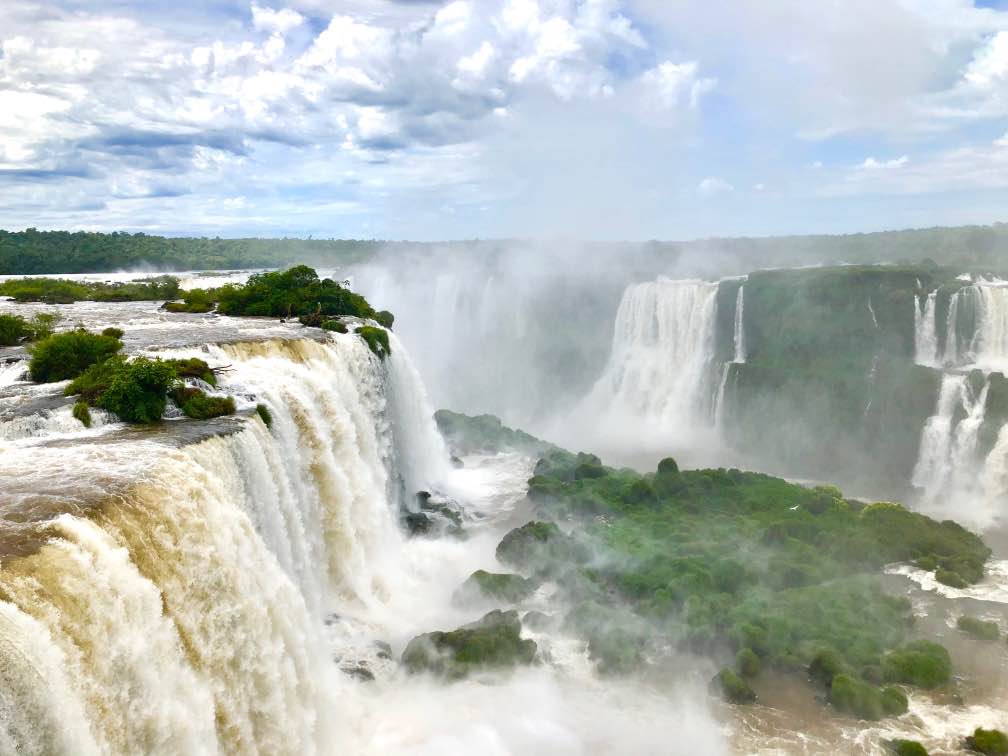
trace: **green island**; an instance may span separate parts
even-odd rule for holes
[[[545,620],[584,640],[601,674],[618,675],[635,671],[673,648],[712,658],[722,669],[712,682],[712,691],[739,705],[757,700],[750,682],[768,668],[810,679],[836,711],[868,721],[906,712],[906,688],[937,689],[952,685],[952,664],[946,648],[916,633],[909,600],[886,593],[880,576],[885,565],[905,561],[931,570],[944,569],[966,583],[978,582],[991,552],[980,538],[952,521],[939,522],[890,502],[867,503],[846,498],[834,487],[805,488],[764,474],[723,469],[681,471],[673,459],[664,459],[651,474],[607,467],[595,455],[552,449],[541,455],[527,488],[537,519],[505,534],[497,549],[498,561],[516,571],[512,576],[475,572],[462,591],[518,605],[533,587],[551,580],[559,589],[558,614]],[[480,440],[478,446],[506,448],[516,432],[501,425],[496,442],[487,436],[488,420],[451,414],[455,438]]]
[[[0,283],[0,296],[8,296],[19,302],[42,302],[48,304],[69,304],[80,300],[108,302],[172,300],[179,296],[179,280],[172,276],[162,275],[145,279],[126,282],[92,282],[47,278],[33,278],[11,279]]]

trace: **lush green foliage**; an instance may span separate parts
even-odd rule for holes
[[[966,747],[970,750],[989,756],[1005,756],[1008,752],[1008,736],[1000,730],[976,728],[973,734],[966,739]]]
[[[190,418],[202,420],[234,414],[236,410],[235,400],[231,397],[210,396],[200,389],[177,384],[172,390],[171,396],[183,414]]]
[[[520,638],[521,624],[516,611],[503,612],[496,610],[489,613],[479,620],[452,631],[436,631],[418,636],[410,641],[402,655],[402,664],[412,673],[425,671],[453,679],[458,679],[478,670],[509,667],[519,664],[529,664],[534,660],[537,650],[536,642]]]
[[[966,616],[960,616],[957,621],[957,628],[977,639],[982,640],[995,641],[1000,638],[1000,631],[998,623],[993,621],[985,621],[977,618]]]
[[[490,599],[497,600],[510,604],[515,604],[529,597],[538,588],[538,582],[515,574],[504,574],[492,573],[482,570],[477,570],[467,579],[455,594],[455,600],[461,603],[469,603],[481,599]]]
[[[121,420],[130,423],[151,424],[161,419],[166,405],[166,395],[177,379],[174,368],[167,362],[140,357],[130,361],[115,359],[108,360],[101,367],[106,369],[104,376],[107,380],[107,385],[95,401],[95,405],[116,414]]]
[[[14,315],[0,314],[0,346],[10,346],[19,344],[22,340],[28,337],[30,333],[28,323],[23,317]]]
[[[365,318],[374,317],[375,313],[364,298],[330,279],[319,279],[315,270],[306,266],[298,266],[285,271],[254,274],[244,285],[228,285],[216,290],[218,313],[229,315],[290,317],[307,316],[314,314],[331,317],[350,316]]]
[[[158,276],[153,278],[128,282],[89,282],[47,278],[11,279],[0,283],[0,295],[9,296],[20,302],[42,302],[52,304],[68,304],[80,300],[108,301],[146,301],[169,300],[178,296],[179,288],[177,279],[170,276]]]
[[[193,289],[182,292],[182,302],[172,301],[167,302],[163,305],[163,309],[172,312],[205,313],[212,311],[216,307],[217,299],[217,289]]]
[[[388,332],[383,328],[371,326],[362,326],[355,331],[365,342],[373,353],[378,357],[383,359],[391,353]]]
[[[712,690],[722,696],[726,701],[736,704],[750,704],[755,702],[757,697],[755,693],[745,680],[730,669],[724,668],[716,675],[711,684]]]
[[[348,333],[348,328],[342,321],[334,319],[322,321],[321,326],[320,326],[323,330],[340,333]]]
[[[102,362],[122,348],[122,341],[112,336],[91,333],[81,328],[51,335],[32,346],[29,372],[33,381],[44,383],[75,378],[92,365]]]
[[[179,378],[197,378],[202,380],[211,386],[216,387],[217,383],[216,375],[206,362],[198,358],[190,358],[186,359],[172,359],[167,361],[175,370]]]
[[[918,560],[943,566],[976,581],[990,552],[980,539],[951,521],[937,522],[890,502],[864,506],[831,487],[805,488],[769,476],[735,470],[680,471],[674,460],[664,459],[652,475],[604,467],[596,456],[553,450],[540,459],[529,482],[529,497],[543,516],[577,523],[569,536],[551,522],[532,522],[507,534],[498,546],[497,558],[538,578],[551,577],[561,586],[572,607],[564,626],[589,641],[589,652],[608,673],[632,669],[664,643],[681,646],[722,659],[731,653],[739,673],[750,676],[765,666],[807,672],[829,692],[837,708],[868,719],[900,712],[906,704],[899,689],[877,687],[882,681],[931,688],[948,682],[952,666],[943,647],[926,641],[907,642],[913,618],[909,601],[884,592],[878,575],[885,564]]]
[[[79,400],[73,405],[72,412],[73,417],[82,423],[86,428],[90,428],[92,425],[92,418],[89,406],[85,400]]]
[[[503,426],[499,418],[492,415],[469,416],[447,410],[439,410],[434,414],[439,430],[455,453],[462,455],[478,453],[494,454],[506,450],[518,451],[530,455],[539,455],[556,448],[551,444],[540,440],[522,431]]]
[[[394,322],[394,315],[390,312],[386,310],[375,312],[374,318],[381,326],[387,329],[391,329]]]

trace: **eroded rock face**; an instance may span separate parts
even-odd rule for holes
[[[452,679],[459,679],[479,670],[509,668],[520,664],[527,665],[534,661],[538,649],[535,641],[520,638],[522,627],[517,612],[494,610],[475,622],[463,626],[453,631],[436,631],[420,635],[411,640],[402,654],[402,664],[412,673],[427,672]]]

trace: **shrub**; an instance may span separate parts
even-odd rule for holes
[[[107,387],[97,400],[97,406],[112,412],[125,422],[148,424],[161,420],[166,404],[166,394],[177,378],[174,368],[167,362],[140,357],[130,362],[120,361],[116,363],[117,367],[112,373]]]
[[[0,346],[11,346],[16,345],[30,334],[29,329],[28,322],[22,317],[14,315],[2,314],[0,317]]]
[[[167,361],[175,370],[179,378],[198,378],[210,385],[216,387],[217,384],[216,375],[206,362],[198,358],[190,358],[186,359],[173,359]]]
[[[173,313],[184,312],[200,314],[212,311],[216,305],[216,290],[210,289],[192,289],[182,293],[183,302],[172,301],[166,302],[161,308]]]
[[[234,414],[236,407],[234,399],[230,396],[226,397],[210,396],[200,389],[182,386],[176,386],[172,392],[173,399],[184,415],[190,418],[202,420]]]
[[[314,269],[301,265],[288,270],[253,274],[243,286],[228,285],[215,290],[220,314],[231,315],[289,317],[308,316],[314,314],[333,317],[352,316],[371,319],[376,313],[363,297],[329,279],[320,279]]]
[[[394,315],[388,311],[384,310],[376,313],[373,319],[386,329],[391,329],[394,322]]]
[[[881,690],[881,701],[884,712],[888,715],[897,716],[904,714],[908,711],[908,700],[906,695],[900,688],[893,686],[887,686]]]
[[[888,750],[895,756],[928,756],[928,752],[919,742],[902,739],[897,739],[887,743]]]
[[[110,385],[114,376],[120,371],[124,369],[125,359],[122,355],[115,355],[108,359],[91,366],[69,384],[64,391],[65,396],[78,395],[91,406],[97,406],[98,399],[103,395]]]
[[[846,666],[841,657],[834,651],[826,649],[819,652],[812,659],[807,670],[810,678],[829,688],[835,676],[846,671]]]
[[[273,421],[272,413],[266,405],[259,403],[256,407],[256,412],[267,428],[271,428]]]
[[[951,587],[960,589],[968,587],[967,581],[960,576],[957,572],[939,567],[935,572],[935,578],[938,582]]]
[[[389,340],[388,333],[385,329],[371,326],[362,326],[357,330],[357,334],[365,341],[371,351],[380,358],[384,359],[390,352]]]
[[[987,730],[980,728],[976,728],[973,734],[966,738],[966,747],[970,750],[989,756],[1005,756],[1008,752],[1008,737],[1001,731],[995,729]]]
[[[122,342],[117,338],[92,333],[82,329],[75,330],[51,335],[34,345],[29,366],[29,372],[33,381],[43,383],[75,378],[92,365],[102,362],[122,348]]]
[[[760,657],[751,649],[747,647],[741,649],[736,656],[736,668],[741,676],[748,678],[755,677],[759,673],[761,666]]]
[[[753,704],[756,700],[756,694],[745,681],[730,669],[724,668],[711,681],[711,690],[720,695],[727,701],[734,704]]]
[[[829,694],[829,700],[838,710],[855,716],[859,718],[873,721],[881,719],[885,713],[880,693],[876,688],[860,680],[845,674],[838,674],[833,679]]]
[[[886,655],[883,660],[883,677],[888,682],[902,683],[928,689],[935,688],[948,682],[952,672],[950,656],[944,647],[936,643],[924,640],[920,640],[906,644]]]
[[[1000,636],[1000,632],[998,623],[993,621],[985,621],[977,618],[965,616],[960,616],[957,621],[957,628],[977,639],[982,640],[994,641],[998,640]]]
[[[29,330],[29,338],[34,341],[39,341],[52,335],[55,331],[55,326],[62,320],[62,316],[58,313],[36,313],[28,324]]]
[[[89,406],[85,400],[79,400],[73,405],[72,412],[73,417],[82,423],[86,428],[90,428],[92,425],[92,418]]]
[[[322,322],[321,327],[323,330],[340,333],[344,334],[348,332],[348,327],[341,321],[332,319],[330,320],[326,320]]]

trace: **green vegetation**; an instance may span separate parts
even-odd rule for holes
[[[107,384],[95,400],[94,405],[113,413],[126,423],[151,424],[161,419],[166,405],[166,395],[177,379],[174,369],[171,365],[163,361],[139,357],[129,362],[115,357],[98,366]]]
[[[216,307],[217,299],[216,289],[194,289],[182,292],[182,301],[167,301],[162,308],[172,313],[184,312],[200,314],[210,312]]]
[[[730,669],[726,668],[720,671],[711,682],[712,691],[718,694],[728,702],[742,705],[755,703],[757,697],[747,682]]]
[[[459,603],[471,603],[475,600],[482,599],[490,599],[497,600],[510,604],[515,604],[529,597],[538,588],[538,582],[515,574],[504,574],[490,573],[483,570],[477,570],[466,580],[456,593],[455,598]]]
[[[375,312],[374,318],[383,328],[388,329],[392,328],[394,321],[394,315],[390,312],[386,310]]]
[[[122,348],[122,342],[116,337],[92,333],[82,328],[51,335],[32,346],[29,370],[32,381],[46,383],[76,378],[91,366],[104,361]]]
[[[204,420],[234,414],[236,410],[235,400],[230,396],[224,397],[210,396],[200,389],[176,384],[171,393],[172,398],[183,413],[190,418]]]
[[[966,616],[960,616],[957,621],[957,628],[971,636],[979,640],[995,641],[1000,638],[1000,631],[998,623],[993,621],[985,621],[977,618]]]
[[[0,346],[10,346],[17,345],[30,334],[27,321],[23,317],[12,315],[0,314]]]
[[[211,386],[216,387],[217,383],[216,375],[206,362],[198,358],[190,358],[186,359],[173,359],[167,361],[174,369],[178,377],[183,378],[196,378],[202,380]]]
[[[250,316],[293,317],[326,316],[330,317],[353,316],[372,319],[376,314],[364,298],[330,279],[320,279],[314,269],[301,265],[282,272],[270,272],[255,274],[243,285],[229,285],[216,289],[217,309],[219,313],[227,315]]]
[[[357,333],[365,342],[373,353],[380,358],[383,359],[391,353],[389,342],[388,332],[384,328],[369,326],[363,326],[357,329]]]
[[[458,679],[483,669],[497,669],[532,663],[537,653],[535,641],[520,639],[521,624],[516,611],[502,612],[496,609],[475,622],[449,632],[437,631],[418,636],[410,641],[402,655],[402,663],[410,673],[428,672],[451,679]]]
[[[331,319],[329,320],[324,320],[320,326],[323,330],[340,333],[348,333],[348,327],[340,320]]]
[[[973,734],[966,738],[966,748],[986,756],[1005,756],[1008,752],[1008,736],[1001,731],[993,729],[987,730],[977,727]]]
[[[919,742],[901,739],[890,741],[886,744],[888,751],[896,756],[929,756],[927,750]]]
[[[92,425],[92,418],[89,406],[86,401],[80,400],[73,405],[72,412],[72,416],[83,424],[85,428],[90,428]]]
[[[807,488],[765,475],[724,469],[681,471],[673,459],[663,460],[652,475],[605,467],[595,455],[547,451],[535,467],[528,494],[540,517],[571,523],[570,535],[548,520],[531,522],[506,534],[497,549],[498,561],[531,574],[532,579],[554,579],[571,607],[563,623],[567,630],[585,639],[600,671],[616,674],[634,669],[664,646],[680,647],[718,659],[735,658],[732,674],[741,680],[768,667],[808,674],[824,688],[836,708],[867,720],[904,712],[905,696],[893,683],[933,688],[950,682],[950,657],[941,645],[911,638],[913,615],[908,600],[884,592],[879,573],[890,562],[922,561],[944,566],[971,581],[979,580],[990,551],[978,537],[951,521],[937,522],[893,503],[862,504],[831,487]],[[734,678],[722,674],[719,686],[735,689]]]
[[[531,455],[540,455],[556,447],[519,430],[515,430],[502,425],[500,419],[492,415],[469,416],[447,410],[438,410],[434,415],[439,429],[455,454],[465,455],[478,453],[493,454],[508,450],[517,451]]]
[[[272,413],[266,405],[259,403],[256,407],[256,412],[267,428],[271,428],[273,421]]]
[[[0,296],[9,296],[19,302],[41,302],[51,304],[69,304],[79,300],[86,300],[110,302],[127,301],[147,301],[168,300],[176,298],[179,292],[178,280],[170,276],[158,276],[152,278],[127,282],[90,282],[48,278],[11,279],[0,283]]]

